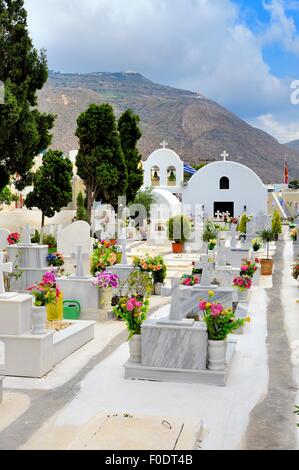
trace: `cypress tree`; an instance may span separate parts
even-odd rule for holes
[[[5,90],[4,105],[0,105],[0,190],[8,184],[10,176],[18,174],[17,188],[22,189],[31,182],[31,170],[35,156],[48,147],[51,142],[51,136],[49,132],[54,123],[54,116],[50,114],[40,113],[37,108],[37,91],[41,89],[47,80],[48,76],[47,60],[45,51],[38,52],[33,46],[27,27],[27,13],[24,7],[24,0],[0,0],[0,81],[4,83]]]

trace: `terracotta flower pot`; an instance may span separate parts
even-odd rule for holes
[[[172,249],[174,254],[180,254],[184,252],[184,243],[176,243],[176,242],[172,244]]]
[[[274,264],[272,259],[262,259],[260,260],[261,266],[261,275],[269,276],[272,275],[273,271],[273,264]]]

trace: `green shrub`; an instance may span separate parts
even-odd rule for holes
[[[191,224],[189,220],[186,216],[182,215],[178,215],[169,219],[167,226],[168,232],[168,237],[170,241],[174,241],[177,243],[183,243],[189,239],[190,238],[191,230]]]
[[[218,233],[217,227],[216,226],[213,222],[209,221],[204,225],[204,228],[202,238],[204,242],[209,243],[211,239],[212,240],[217,239]]]
[[[247,214],[243,214],[240,221],[237,230],[241,233],[245,233],[246,235],[247,229],[247,224],[250,219],[245,215]]]
[[[84,196],[83,195],[80,191],[77,197],[77,206],[76,219],[79,221],[88,221],[88,215],[87,210],[85,204]]]
[[[282,232],[282,221],[279,212],[276,210],[273,215],[272,222],[272,229],[273,233],[277,236],[281,234]]]
[[[39,231],[35,229],[35,233],[34,234],[31,238],[31,243],[38,243],[36,244],[40,243],[40,235]]]

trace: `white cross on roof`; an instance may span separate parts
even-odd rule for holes
[[[160,146],[165,149],[169,144],[165,141],[165,138],[161,144],[160,142]]]
[[[229,158],[229,153],[228,155],[227,151],[225,151],[219,156],[223,157],[223,161],[227,161],[228,156]]]

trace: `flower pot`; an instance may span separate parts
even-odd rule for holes
[[[56,304],[50,304],[46,306],[47,318],[48,322],[55,321],[62,321],[63,319],[63,295],[61,292],[57,300]]]
[[[222,239],[226,240],[228,232],[226,231],[219,231],[218,234],[218,240]]]
[[[268,275],[272,275],[273,271],[273,260],[271,259],[262,259],[260,260],[261,266],[261,275],[263,275],[267,276]]]
[[[159,296],[161,295],[161,291],[163,284],[164,283],[155,283],[154,286],[154,291],[155,295]]]
[[[174,242],[176,243],[172,243],[172,250],[174,254],[180,254],[184,252],[184,243],[178,243]]]
[[[135,334],[130,340],[129,342],[130,358],[130,362],[137,363],[141,363],[141,336],[143,335],[139,335]]]
[[[209,340],[208,343],[208,369],[214,371],[221,371],[225,370],[226,365],[225,361],[226,357],[226,347],[227,345],[226,340],[222,341],[217,341]]]
[[[46,307],[42,306],[42,307],[33,306],[32,310],[31,319],[32,329],[31,333],[34,335],[42,335],[46,333],[46,322],[47,316]]]
[[[104,288],[100,289],[100,302],[99,300],[100,307],[101,309],[105,309],[108,310],[112,308],[111,304],[113,295],[113,289],[110,287],[106,287],[108,288]]]
[[[239,302],[248,302],[249,298],[249,289],[238,289],[238,298]]]

